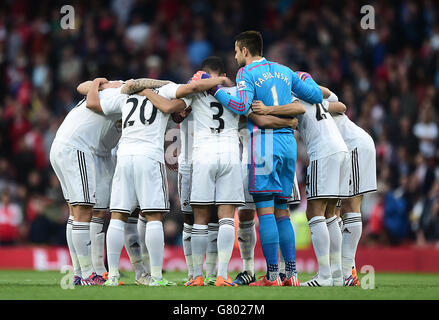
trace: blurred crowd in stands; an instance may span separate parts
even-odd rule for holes
[[[65,116],[80,98],[75,89],[81,81],[101,77],[114,80],[147,77],[185,83],[208,55],[217,55],[224,58],[229,78],[234,79],[237,69],[234,57],[234,35],[248,29],[261,30],[264,40],[264,54],[266,58],[312,74],[317,83],[330,88],[348,107],[348,116],[372,135],[376,145],[379,192],[365,196],[363,207],[364,230],[362,244],[399,244],[439,245],[439,155],[438,151],[439,73],[439,3],[433,0],[369,1],[269,0],[265,1],[113,0],[68,1],[75,11],[74,29],[64,29],[60,26],[62,1],[3,0],[0,6],[0,244],[65,244],[65,225],[68,213],[58,181],[48,161],[49,151],[57,129]],[[169,172],[169,179],[172,211],[166,218],[165,230],[167,243],[178,244],[182,223],[176,189],[175,172]],[[363,15],[360,10],[363,3],[374,7],[375,29],[362,29],[360,22]],[[307,163],[306,153],[299,141],[298,175],[303,195],[305,170]],[[294,212],[302,210],[306,203],[303,199],[301,206],[292,208]]]

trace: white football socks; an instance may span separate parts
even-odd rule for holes
[[[228,272],[228,267],[233,250],[235,238],[234,218],[224,218],[219,220],[219,228],[217,241],[218,247],[218,276],[222,277],[226,280],[228,279],[227,270]]]
[[[193,278],[193,271],[192,252],[191,239],[192,225],[190,225],[186,223],[185,222],[183,228],[182,237],[183,249],[187,266],[188,272],[188,279]]]
[[[142,259],[143,263],[143,266],[146,272],[146,273],[151,274],[151,270],[150,263],[149,254],[147,249],[145,240],[146,232],[146,222],[147,224],[146,218],[143,217],[139,215],[138,221],[137,224],[137,228],[141,250]]]
[[[342,236],[337,219],[337,216],[334,216],[325,220],[327,225],[330,241],[330,264],[331,272],[333,279],[342,278],[341,252],[342,240]]]
[[[217,261],[218,255],[218,251],[217,240],[219,229],[219,224],[217,223],[208,223],[208,243],[206,251],[206,277],[215,276],[215,272]]]
[[[362,219],[360,213],[347,213],[343,215],[342,245],[342,263],[343,275],[345,278],[349,277],[352,273],[352,267],[355,267],[355,257],[358,244],[361,237],[362,231]]]
[[[106,241],[107,243],[107,259],[109,271],[109,277],[115,276],[119,277],[119,265],[120,257],[124,244],[125,222],[117,219],[111,219],[109,225],[107,232],[107,237]]]
[[[324,279],[331,278],[330,261],[330,239],[328,229],[326,223],[326,219],[322,216],[315,216],[309,220],[309,224],[313,246],[319,268],[318,272],[320,277]]]
[[[82,277],[85,279],[89,277],[94,272],[92,263],[91,252],[90,227],[90,222],[83,222],[73,221],[72,234],[72,241],[74,246],[81,270]]]
[[[74,275],[77,276],[82,277],[81,270],[79,262],[73,242],[72,237],[73,220],[73,216],[69,216],[66,227],[66,235],[67,243],[72,262],[72,264],[74,271]]]
[[[146,235],[145,240],[149,255],[150,259],[151,271],[151,276],[156,279],[162,279],[162,271],[164,251],[164,238],[163,225],[161,221],[151,221],[146,223]]]
[[[128,217],[128,221],[125,225],[124,244],[129,257],[131,263],[135,272],[135,277],[137,281],[145,271],[143,264],[141,250],[140,241],[138,232],[137,227],[137,217]]]
[[[248,274],[252,276],[254,275],[254,248],[255,250],[257,236],[256,235],[255,220],[250,220],[252,221],[247,221],[239,222],[239,226],[238,228],[237,235],[239,246],[241,258],[243,262],[243,267],[242,271],[247,271]]]
[[[195,224],[192,226],[191,239],[192,254],[193,268],[193,275],[194,279],[199,276],[203,276],[203,265],[208,243],[208,226],[206,225]]]
[[[104,261],[105,247],[105,234],[103,229],[105,220],[104,218],[92,217],[90,224],[91,255],[93,267],[95,271],[98,275],[101,275],[107,271],[105,267]]]

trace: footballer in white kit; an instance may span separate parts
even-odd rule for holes
[[[107,186],[111,183],[112,173],[114,169],[114,161],[111,155],[111,151],[116,145],[121,135],[120,114],[115,114],[108,116],[96,113],[86,108],[86,103],[84,98],[70,111],[57,131],[50,153],[50,161],[59,179],[65,199],[72,205],[78,204],[95,206],[96,210],[107,209],[109,205],[109,190],[101,187],[97,188],[96,181],[102,182]],[[120,88],[109,88],[99,92],[100,99],[104,99],[120,93]]]
[[[105,116],[94,112],[86,108],[86,102],[84,98],[68,114],[58,130],[50,151],[50,162],[60,182],[63,193],[71,211],[67,226],[66,233],[69,250],[75,272],[75,285],[103,284],[102,275],[107,271],[103,261],[104,249],[104,237],[103,228],[105,212],[109,205],[110,193],[110,187],[115,165],[114,159],[111,155],[111,150],[117,143],[121,134],[120,121],[120,115]],[[99,98],[104,99],[119,93],[122,82],[103,82],[102,87],[107,88],[99,92]]]
[[[351,121],[343,112],[338,113],[333,113],[334,120],[349,150],[351,159],[350,184],[350,198],[338,202],[336,213],[339,225],[342,232],[342,267],[344,286],[359,286],[359,282],[356,269],[355,262],[356,249],[361,237],[362,230],[361,206],[363,194],[376,191],[377,187],[376,174],[376,151],[374,142],[370,135],[364,130]],[[329,101],[338,101],[338,97],[327,88],[321,87],[325,98]]]
[[[164,162],[164,135],[169,115],[159,110],[144,96],[136,94],[132,95],[120,94],[110,98],[97,101],[91,98],[87,106],[97,111],[102,111],[105,115],[122,114],[122,135],[118,146],[116,167],[113,179],[110,206],[112,217],[107,234],[107,253],[109,269],[109,276],[104,285],[111,286],[119,285],[119,264],[120,254],[124,244],[124,235],[129,215],[139,206],[142,213],[147,213],[147,218],[145,242],[150,258],[151,280],[147,282],[151,286],[172,285],[174,284],[162,278],[163,248],[164,244],[163,227],[161,220],[162,214],[169,210],[168,187]],[[178,85],[168,84],[158,89],[158,94],[173,100]],[[87,97],[87,101],[93,93],[91,91]]]
[[[332,116],[348,148],[351,157],[350,186],[349,195],[353,197],[370,192],[373,192],[377,190],[376,168],[376,151],[375,144],[371,136],[363,129],[354,123],[344,114],[338,113],[334,113]]]
[[[299,123],[297,128],[306,148],[309,159],[309,166],[307,167],[306,188],[307,200],[315,199],[344,198],[349,196],[349,183],[350,161],[348,150],[346,145],[333,119],[328,110],[330,102],[324,101],[320,104],[312,105],[304,101],[298,100],[305,106],[306,110],[305,114],[297,116]]]
[[[138,204],[142,212],[169,212],[169,200],[166,173],[164,162],[164,136],[169,116],[159,110],[144,96],[135,94],[130,96],[120,95],[113,99],[108,99],[101,102],[102,112],[107,115],[122,112],[122,134],[117,153],[117,163],[113,181],[110,211],[129,213],[133,212]],[[178,86],[174,84],[169,84],[157,89],[158,94],[170,99],[175,98],[175,92]]]
[[[191,205],[219,205],[224,204],[239,205],[243,205],[245,200],[243,191],[241,169],[241,163],[239,157],[239,145],[238,128],[239,116],[226,109],[212,96],[207,93],[200,93],[189,97],[194,119],[194,136],[192,158],[192,176],[190,196],[190,201]],[[224,88],[230,95],[235,95],[236,90],[234,86],[233,88]]]

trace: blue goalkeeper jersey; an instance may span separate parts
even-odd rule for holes
[[[302,81],[297,74],[287,67],[278,63],[269,61],[263,58],[239,69],[236,77],[237,93],[236,97],[231,96],[224,91],[220,90],[216,92],[215,96],[225,107],[238,114],[245,115],[251,106],[253,100],[259,100],[268,106],[288,104],[292,102],[292,92],[301,99],[313,104],[321,102],[323,97],[320,89],[316,84]],[[273,133],[280,132],[291,132],[294,130],[287,128],[275,129]],[[254,128],[253,123],[249,120],[249,128]]]

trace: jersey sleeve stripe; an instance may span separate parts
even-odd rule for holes
[[[250,67],[248,71],[250,71],[255,68],[262,66],[277,64],[277,63],[272,62],[270,63],[261,64],[251,67],[251,69]]]

